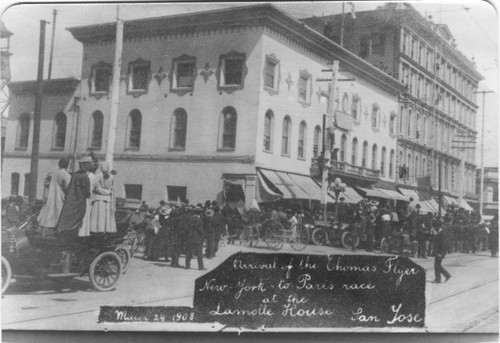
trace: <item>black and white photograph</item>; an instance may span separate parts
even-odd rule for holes
[[[499,334],[498,194],[499,126],[498,71],[498,9],[493,2],[474,0],[445,1],[204,2],[28,2],[3,5],[1,17],[1,185],[2,269],[1,326],[4,336],[17,330],[121,332],[338,333]]]

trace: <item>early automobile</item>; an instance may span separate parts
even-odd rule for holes
[[[32,215],[20,225],[2,230],[2,293],[7,289],[12,279],[27,280],[40,280],[47,279],[62,282],[77,277],[88,275],[92,287],[98,291],[110,291],[116,287],[124,270],[127,266],[130,256],[127,252],[127,248],[122,242],[110,240],[104,240],[99,243],[94,242],[91,246],[82,246],[77,243],[69,244],[54,238],[43,238],[37,229],[36,216]]]

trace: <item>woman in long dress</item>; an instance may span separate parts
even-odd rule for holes
[[[117,233],[115,218],[115,204],[114,181],[114,177],[110,172],[108,162],[100,162],[97,174],[95,180],[94,196],[92,203],[90,214],[90,232],[95,233]]]
[[[89,237],[91,232],[90,228],[91,214],[92,204],[95,198],[95,191],[97,184],[96,170],[95,165],[87,170],[87,176],[90,182],[90,197],[86,199],[86,211],[80,227],[78,233],[78,237]]]

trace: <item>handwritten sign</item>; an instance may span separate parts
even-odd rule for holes
[[[407,258],[392,256],[346,255],[303,255],[279,254],[237,253],[229,258],[215,269],[196,280],[195,284],[193,308],[183,307],[118,307],[101,307],[99,322],[147,321],[212,323],[218,322],[229,326],[255,328],[262,326],[269,327],[325,327],[335,328],[360,327],[425,327],[425,270]]]

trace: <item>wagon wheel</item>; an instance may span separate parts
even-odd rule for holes
[[[291,236],[290,239],[290,245],[294,250],[299,251],[305,249],[309,241],[309,232],[307,228],[306,228],[302,225],[297,225],[296,231],[297,230],[296,234]]]
[[[252,234],[252,226],[245,226],[242,231],[240,235],[240,244],[246,247],[250,247],[253,245]]]
[[[355,248],[359,245],[359,237],[355,237],[357,238],[354,240],[351,232],[347,231],[344,232],[343,233],[341,239],[342,246],[347,249],[352,249],[354,245],[354,249]]]
[[[1,293],[3,294],[9,286],[12,276],[12,270],[10,264],[6,258],[2,256],[1,260],[2,264],[2,272],[1,276],[2,280],[2,284]]]
[[[326,242],[328,242],[328,235],[327,231],[322,228],[315,228],[312,233],[312,242],[316,245],[321,246],[325,245]]]
[[[278,250],[282,248],[284,244],[284,231],[283,227],[279,222],[271,221],[267,223],[264,229],[265,236],[265,240],[267,247],[274,250]]]
[[[115,288],[119,280],[122,273],[122,263],[118,253],[111,251],[106,251],[98,255],[92,262],[89,269],[89,276],[90,282],[93,288],[98,291],[109,291]]]
[[[380,250],[385,253],[389,253],[390,251],[389,247],[389,243],[388,239],[384,237],[381,241],[380,244]]]
[[[128,268],[131,257],[131,253],[130,252],[129,247],[124,246],[120,246],[116,248],[115,251],[118,255],[122,263],[122,273],[125,273]]]

